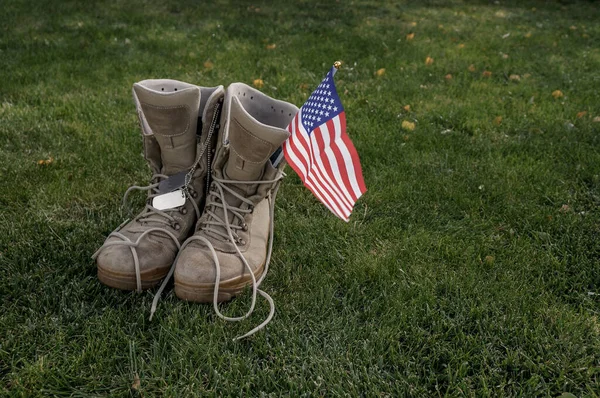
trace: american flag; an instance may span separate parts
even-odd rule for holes
[[[291,135],[283,145],[283,149],[286,160],[300,177],[306,187],[331,211],[341,219],[348,221],[354,205],[360,196],[366,191],[359,159],[356,149],[346,133],[346,124],[345,113],[332,78],[338,70],[333,66],[327,75],[301,108],[287,128]]]

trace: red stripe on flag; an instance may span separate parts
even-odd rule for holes
[[[327,126],[329,131],[330,142],[330,146],[334,155],[335,156],[342,180],[344,185],[351,196],[352,200],[352,204],[356,202],[357,198],[355,194],[348,175],[348,171],[346,167],[346,162],[341,152],[340,144],[345,145],[343,142],[339,142],[336,138],[337,133],[332,119],[327,122]]]
[[[346,123],[345,112],[342,112],[339,116],[341,127],[342,133],[343,131],[342,137],[351,156],[354,167],[355,176],[359,186],[361,194],[365,193],[367,189],[365,184],[360,163],[360,159],[355,147],[346,132]]]
[[[318,175],[320,171],[315,169],[314,157],[312,155],[312,149],[306,139],[304,134],[300,128],[299,120],[294,120],[292,131],[293,135],[289,141],[293,144],[287,147],[287,151],[284,150],[284,154],[292,167],[300,177],[306,187],[335,214],[342,218],[347,218],[348,210],[341,206],[334,196],[333,198],[326,184],[323,183]],[[291,152],[300,160],[301,158],[306,168],[306,161],[304,155],[300,152],[300,147],[304,150],[309,157],[306,176],[299,172],[300,168],[292,158],[290,152]],[[295,144],[297,139],[298,145]]]
[[[339,185],[338,179],[333,171],[332,166],[326,153],[325,143],[323,137],[325,133],[320,126],[313,132],[312,136],[314,136],[318,146],[319,150],[319,154],[318,156],[323,165],[324,171],[328,178],[328,184],[330,184],[335,191],[337,195],[347,208],[351,211],[352,207],[352,199],[347,197],[347,193],[344,193],[344,189]]]

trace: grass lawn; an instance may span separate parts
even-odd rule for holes
[[[600,5],[590,1],[318,1],[276,2],[141,0],[122,1],[2,1],[0,15],[0,394],[19,396],[73,395],[170,396],[214,395],[399,396],[558,396],[564,393],[598,397],[600,385]],[[151,174],[141,155],[141,138],[131,95],[132,83],[147,78],[172,78],[205,86],[262,80],[264,93],[301,105],[337,59],[345,61],[335,80],[347,113],[348,129],[361,157],[368,192],[360,199],[348,224],[337,219],[313,198],[290,168],[276,203],[276,234],[271,272],[263,285],[276,301],[277,314],[266,330],[243,342],[231,342],[267,317],[268,305],[261,298],[252,319],[229,324],[216,317],[211,306],[181,302],[169,287],[152,322],[147,319],[155,289],[140,294],[117,291],[99,284],[91,255],[126,217],[118,208],[126,187],[147,182]],[[221,307],[227,315],[242,314],[248,306],[248,294]]]

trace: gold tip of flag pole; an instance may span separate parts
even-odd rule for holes
[[[333,65],[337,71],[338,70],[339,70],[342,64],[342,61],[335,61]]]

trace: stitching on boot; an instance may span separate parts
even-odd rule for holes
[[[240,123],[236,118],[232,118],[232,121],[235,123],[236,127],[241,129],[244,133],[266,145],[272,149],[273,145],[269,142],[258,137],[253,134]],[[247,159],[235,150],[235,146],[231,143],[230,147],[237,156],[241,158],[246,162],[253,164],[260,164],[264,162],[271,155],[268,155],[264,158],[258,161],[252,161]]]
[[[157,106],[149,104],[145,102],[140,102],[141,107],[147,107],[156,110],[166,110],[168,111],[176,109],[184,109],[188,113],[188,117],[187,117],[185,129],[181,133],[171,134],[164,134],[160,132],[158,134],[156,131],[152,130],[153,135],[158,135],[164,137],[175,137],[180,136],[186,134],[189,130],[190,124],[190,120],[189,115],[190,111],[189,107],[185,105],[171,106]],[[147,111],[144,111],[145,118],[148,121]]]

